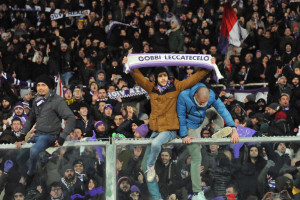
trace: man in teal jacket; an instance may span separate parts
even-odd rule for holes
[[[191,165],[191,169],[192,187],[194,195],[192,200],[205,200],[205,197],[201,188],[200,168],[201,166],[201,153],[199,144],[191,144],[191,139],[200,138],[200,134],[206,114],[206,110],[211,106],[213,106],[221,116],[224,120],[227,126],[232,128],[223,128],[230,131],[231,139],[232,143],[239,143],[239,137],[237,132],[235,126],[234,122],[230,114],[223,103],[213,91],[213,90],[207,88],[205,84],[201,83],[198,83],[190,89],[187,89],[181,92],[177,100],[177,110],[179,121],[180,131],[180,135],[183,139],[183,143],[188,144],[187,148],[192,158]]]

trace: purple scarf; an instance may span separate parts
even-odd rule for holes
[[[162,86],[158,84],[157,87],[160,92],[161,93],[170,86],[170,81],[169,79],[166,85],[167,86]]]
[[[38,108],[41,108],[42,106],[45,102],[46,98],[42,97],[40,98],[36,101],[36,103]]]
[[[17,116],[19,115],[14,114],[13,118],[17,118],[16,117],[20,119],[22,121],[22,125],[24,125],[27,119],[27,115],[25,113],[21,116]]]
[[[73,200],[77,198],[85,199],[85,196],[95,197],[93,196],[96,196],[98,194],[102,194],[104,192],[102,186],[100,186],[98,187],[93,189],[88,191],[89,192],[87,192],[84,194],[86,195],[84,196],[79,194],[75,194],[71,196],[71,199]]]

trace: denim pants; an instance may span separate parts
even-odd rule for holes
[[[61,78],[62,84],[63,86],[67,86],[69,83],[70,78],[73,76],[73,72],[68,72],[61,74]]]
[[[28,175],[33,175],[35,172],[39,158],[39,153],[40,153],[49,147],[53,145],[57,138],[57,135],[43,134],[36,134],[30,139],[29,139],[28,143],[36,143],[29,149],[22,149],[20,153],[18,154],[17,158],[17,162],[21,171],[21,175],[25,176],[27,172]],[[28,160],[29,158],[28,171],[27,168],[26,164]]]
[[[176,131],[166,131],[162,132],[153,132],[151,136],[151,151],[149,157],[147,161],[147,166],[154,166],[158,156],[161,150],[161,146],[166,143],[176,138]]]
[[[152,182],[148,182],[146,177],[145,179],[147,184],[148,190],[151,195],[153,200],[158,200],[162,199],[162,197],[160,193],[158,183],[155,177]],[[149,145],[146,148],[144,156],[142,162],[141,166],[144,173],[144,176],[147,177],[147,174],[145,173],[147,169],[147,160],[148,160],[151,148]]]

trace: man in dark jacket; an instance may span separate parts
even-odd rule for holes
[[[52,145],[59,146],[63,145],[65,139],[68,135],[75,127],[75,119],[74,115],[63,99],[51,91],[54,84],[52,79],[46,75],[41,75],[37,80],[37,91],[38,95],[34,100],[30,114],[22,130],[17,142],[15,144],[19,149],[23,143],[24,144],[26,135],[36,122],[36,134],[27,142],[31,142],[36,143],[29,149],[23,149],[17,157],[17,161],[22,171],[22,175],[25,176],[27,174],[26,180],[28,186],[32,180],[34,174],[36,170],[37,164],[39,157],[39,153],[43,151]],[[63,131],[61,131],[61,123],[63,118],[67,122]],[[26,163],[29,157],[29,165],[27,173],[26,171]]]
[[[7,119],[11,117],[13,114],[13,110],[12,101],[10,97],[6,96],[2,98],[0,110],[0,131],[3,131],[3,127],[4,125],[8,125],[8,123]]]
[[[61,181],[63,192],[63,196],[66,197],[71,196],[76,194],[80,194],[83,195],[83,185],[79,178],[76,176],[72,165],[67,164],[64,168],[63,173],[63,178],[62,176]],[[65,198],[68,199],[70,198]]]
[[[300,117],[298,113],[296,108],[292,105],[290,103],[290,95],[286,93],[281,93],[281,96],[279,100],[279,103],[281,107],[281,110],[287,115],[287,119],[290,129],[291,132],[290,135],[296,135],[296,134],[298,131],[298,127],[300,124]]]
[[[150,39],[151,39],[151,44],[153,47],[154,52],[160,53],[164,53],[167,52],[168,48],[168,37],[165,33],[167,29],[166,26],[167,25],[160,25],[159,27],[159,31],[154,34]]]
[[[36,62],[32,64],[31,69],[31,79],[34,81],[36,81],[38,77],[44,74],[47,74],[48,76],[48,66],[46,65],[42,62],[43,60],[42,56],[38,55],[36,57]]]
[[[178,52],[176,53],[183,52],[184,48],[184,36],[181,28],[177,20],[172,20],[170,24],[171,26],[171,32],[169,36],[169,50],[171,53]]]
[[[61,43],[60,61],[60,68],[62,84],[64,85],[68,85],[69,83],[70,78],[73,76],[72,67],[73,57],[71,51],[68,50],[68,47],[66,43],[63,43],[62,45]]]
[[[20,135],[21,127],[22,129],[22,124],[21,119],[16,117],[12,119],[12,124],[10,129],[10,127],[8,128],[1,134],[0,139],[0,143],[15,143]]]
[[[77,128],[81,129],[83,137],[92,137],[93,133],[92,133],[94,126],[94,119],[90,116],[88,112],[89,110],[88,105],[82,102],[82,103],[79,104],[78,112],[79,114],[78,119],[76,119],[76,128]]]

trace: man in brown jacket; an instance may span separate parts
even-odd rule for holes
[[[158,156],[161,150],[161,145],[162,145],[176,138],[176,131],[179,130],[179,122],[177,114],[176,109],[177,98],[181,91],[182,91],[193,86],[201,80],[208,74],[208,70],[200,70],[190,77],[182,81],[174,80],[170,80],[166,68],[160,67],[155,69],[155,82],[151,82],[145,78],[142,74],[138,69],[134,69],[132,75],[137,84],[139,85],[147,91],[150,97],[151,108],[151,112],[149,120],[149,127],[153,132],[151,136],[152,141],[151,146],[151,151],[149,157],[147,161],[147,181],[152,182],[155,177],[155,171],[154,166]],[[127,57],[123,58],[123,63],[127,63]],[[212,58],[212,63],[215,63],[215,58]]]

